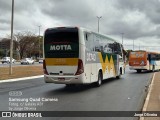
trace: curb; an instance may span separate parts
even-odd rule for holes
[[[149,102],[149,97],[150,99],[151,92],[153,88],[153,83],[155,76],[156,73],[154,73],[152,78],[151,83],[149,86],[149,90],[146,98],[145,101],[142,111],[147,111],[147,107]],[[144,120],[144,117],[140,117],[140,119],[138,120]]]
[[[15,82],[18,81],[27,80],[39,78],[44,77],[44,75],[40,75],[38,76],[25,77],[21,78],[10,79],[4,80],[0,80],[0,83]]]

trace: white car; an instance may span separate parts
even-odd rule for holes
[[[43,58],[40,58],[39,61],[40,64],[43,63]]]
[[[21,64],[34,64],[34,60],[30,58],[25,58],[21,60]]]
[[[3,57],[1,61],[3,65],[5,63],[10,63],[10,57]],[[14,61],[16,60],[12,58],[12,63],[16,62]]]

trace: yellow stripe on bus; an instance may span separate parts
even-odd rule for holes
[[[65,66],[63,65],[68,66],[77,66],[78,64],[78,58],[45,58],[46,65],[49,66],[55,66],[53,65],[58,66]]]

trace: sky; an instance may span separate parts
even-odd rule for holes
[[[99,32],[117,40],[118,42],[122,43],[123,38],[123,44],[125,49],[131,49],[138,50],[138,49],[154,51],[160,51],[160,0],[15,0],[14,7],[14,33],[28,31],[32,32],[38,35],[39,33],[39,27],[40,25],[40,34],[43,35],[45,29],[53,27],[70,26],[74,26],[83,27],[96,32],[98,31],[98,17],[103,16],[99,21]],[[0,0],[0,38],[7,37],[5,36],[10,35],[11,23],[11,12],[12,0]]]

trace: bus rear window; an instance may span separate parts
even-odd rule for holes
[[[55,29],[50,29],[46,30],[44,40],[44,47],[45,57],[48,58],[78,58],[79,56],[79,43],[78,32],[78,28],[53,28]]]
[[[130,54],[130,58],[144,58],[145,56],[145,52],[131,52]]]

